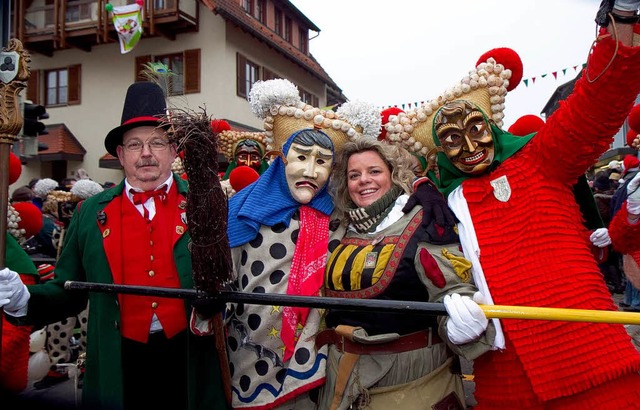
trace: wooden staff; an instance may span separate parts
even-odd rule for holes
[[[221,290],[211,298],[221,302],[254,304],[261,305],[290,306],[330,309],[339,309],[355,311],[390,312],[406,314],[439,315],[448,315],[443,303],[390,300],[364,299],[348,299],[328,297],[299,296],[267,293],[251,293]],[[640,314],[630,312],[519,306],[489,305],[479,305],[488,318],[509,319],[509,318],[520,319],[602,323],[629,324],[640,325]],[[111,293],[122,293],[142,295],[154,295],[164,297],[189,299],[198,298],[201,294],[197,290],[96,283],[67,281],[64,289]]]
[[[185,153],[183,161],[189,184],[189,189],[186,207],[186,217],[191,240],[190,247],[194,285],[200,297],[215,295],[231,278],[232,265],[230,248],[227,236],[227,197],[221,186],[218,174],[218,148],[217,137],[211,127],[211,120],[204,110],[197,112],[182,110],[172,110],[166,120],[171,126],[170,132],[171,138]],[[222,314],[218,313],[214,317],[215,340],[222,373],[223,386],[226,400],[231,406],[231,377],[227,353],[225,331]]]
[[[6,246],[7,216],[9,197],[8,193],[9,179],[9,166],[10,154],[12,146],[17,140],[23,121],[19,98],[19,94],[26,86],[30,73],[29,68],[30,56],[23,48],[22,43],[16,39],[10,39],[7,47],[2,49],[0,56],[3,66],[0,72],[0,161],[2,168],[0,172],[0,268],[4,268],[6,264]],[[0,308],[0,342],[2,338],[2,308]],[[2,353],[0,344],[0,359]]]

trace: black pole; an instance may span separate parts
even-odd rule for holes
[[[253,304],[262,305],[289,306],[357,311],[377,311],[431,315],[447,315],[446,309],[442,303],[368,299],[350,299],[327,297],[300,296],[265,293],[250,293],[234,291],[222,291],[210,298],[224,302]],[[64,287],[69,290],[80,290],[92,292],[113,293],[119,293],[187,299],[193,299],[203,294],[194,289],[152,287],[84,282],[66,281]]]
[[[11,13],[11,0],[0,0],[0,14],[1,18],[0,22],[1,32],[1,41],[0,46],[3,48],[8,45],[11,28],[10,29]]]

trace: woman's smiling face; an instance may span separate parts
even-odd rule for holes
[[[379,199],[389,191],[392,185],[391,172],[387,164],[376,151],[364,151],[350,156],[348,160],[347,173],[347,185],[350,198],[358,207],[366,207]]]

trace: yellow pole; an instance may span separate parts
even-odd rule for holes
[[[515,306],[493,305],[480,305],[487,318],[510,319],[525,319],[578,322],[606,323],[629,324],[640,325],[640,313],[632,312],[609,311],[578,309],[555,308],[541,307]]]

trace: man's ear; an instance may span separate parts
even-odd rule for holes
[[[117,158],[118,158],[121,165],[124,166],[124,162],[123,158],[124,154],[123,151],[124,149],[122,145],[118,145],[116,148]]]

